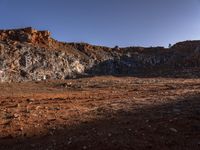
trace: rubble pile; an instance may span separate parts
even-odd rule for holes
[[[158,47],[152,47],[148,48],[140,47],[132,47],[122,48],[116,47],[112,48],[99,46],[95,46],[85,43],[66,43],[57,41],[51,38],[51,33],[48,31],[38,31],[30,27],[29,28],[10,30],[0,30],[0,81],[3,82],[36,81],[41,80],[64,79],[73,78],[90,75],[134,75],[141,73],[145,70],[161,70],[165,68],[175,69],[174,70],[186,68],[195,68],[200,66],[200,41],[187,41],[178,43],[170,48]]]

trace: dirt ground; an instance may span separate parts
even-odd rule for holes
[[[105,76],[98,77],[59,81],[34,82],[6,84],[0,84],[0,150],[56,150],[81,149],[85,150],[89,149],[94,150],[128,149],[139,150],[148,149],[169,150],[173,149],[180,150],[187,149],[195,150],[200,149],[200,79],[168,78],[148,78],[120,77]]]

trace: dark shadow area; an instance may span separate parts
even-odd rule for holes
[[[164,150],[196,150],[200,149],[200,95],[195,96],[191,96],[181,100],[176,100],[176,102],[155,106],[138,108],[136,106],[132,106],[133,110],[124,110],[122,109],[117,111],[105,110],[103,108],[93,112],[96,115],[102,115],[103,119],[94,120],[90,122],[85,122],[69,127],[65,127],[63,130],[55,131],[53,135],[49,133],[48,135],[41,137],[35,137],[12,139],[0,139],[0,150],[28,150],[32,149],[37,150],[47,150],[89,149],[109,150],[113,149],[117,150],[126,149],[145,150],[143,149]]]
[[[155,62],[151,64],[147,64],[140,62],[135,61],[132,57],[121,57],[120,59],[108,60],[102,62],[94,66],[86,71],[87,75],[81,77],[94,76],[101,76],[110,75],[120,77],[129,77],[150,78],[160,77],[169,78],[199,78],[200,76],[200,66],[199,68],[197,64],[184,65],[180,65],[185,63],[183,62],[180,64],[170,64],[170,65],[163,61],[162,63],[160,60],[158,64]]]

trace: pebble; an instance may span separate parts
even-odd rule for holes
[[[15,117],[13,118],[18,118],[20,116],[17,114],[12,115]]]
[[[170,131],[177,133],[178,132],[177,129],[173,128],[170,128]]]
[[[69,146],[72,142],[73,141],[68,141],[67,145],[68,144]]]
[[[36,108],[36,110],[40,109],[41,106],[36,106],[35,110]]]
[[[16,104],[15,108],[16,107],[20,107],[20,104]]]
[[[25,129],[22,127],[21,126],[19,130],[22,131]]]
[[[52,118],[50,117],[46,119],[49,121],[55,121],[56,119],[57,118]]]
[[[29,103],[34,101],[34,99],[26,99],[27,103],[28,101]]]

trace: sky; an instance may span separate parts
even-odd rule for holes
[[[117,45],[121,47],[132,46],[163,46],[167,47],[169,43],[173,44],[180,41],[189,40],[200,40],[200,0],[0,0],[0,29],[7,29],[28,27],[30,26],[39,30],[48,30],[52,33],[52,37],[60,41],[71,42],[84,42],[96,45],[102,45],[112,47]]]

